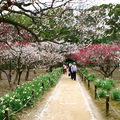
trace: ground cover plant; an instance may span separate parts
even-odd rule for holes
[[[120,87],[119,89],[115,89],[111,91],[111,98],[114,100],[116,100],[120,101]]]
[[[120,73],[119,68],[115,70],[114,74],[113,74],[112,78],[107,79],[108,81],[106,83],[108,84],[103,84],[105,83],[105,79],[102,79],[105,77],[99,73],[100,72],[95,71],[88,67],[86,68],[85,69],[86,72],[87,70],[88,74],[93,74],[93,72],[96,76],[96,80],[98,87],[99,85],[97,95],[98,95],[96,99],[95,98],[94,89],[95,91],[95,80],[92,82],[90,82],[90,87],[89,92],[95,102],[100,109],[101,113],[106,117],[106,120],[111,120],[109,119],[115,120],[119,120],[119,116],[118,116],[120,113],[120,106],[119,108],[120,104],[120,79],[119,81],[120,76],[119,71]],[[105,116],[106,107],[105,105],[106,101],[105,100],[105,96],[109,94],[110,96],[110,108],[109,115],[107,116]],[[85,86],[86,87],[88,87],[86,83]],[[103,82],[103,83],[100,81],[101,79]],[[117,112],[113,111],[115,110],[117,110]],[[114,110],[113,109],[114,107]]]
[[[87,75],[88,74],[88,70],[85,68],[80,68],[80,71],[82,71],[82,74]]]
[[[86,79],[92,81],[94,81],[96,78],[95,74],[88,74],[87,76],[86,74]]]
[[[9,109],[10,115],[11,115],[11,119],[13,119],[13,115],[17,112],[15,111],[21,111],[23,108],[24,107],[33,105],[34,101],[34,99],[38,99],[44,92],[46,90],[51,86],[55,84],[60,77],[62,72],[61,69],[57,69],[50,73],[44,74],[46,75],[39,76],[36,78],[31,82],[27,83],[22,86],[20,86],[13,92],[11,92],[0,98],[0,118],[3,119],[5,118],[5,109]],[[33,96],[32,92],[34,89],[34,98],[33,100]]]

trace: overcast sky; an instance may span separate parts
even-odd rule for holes
[[[120,5],[120,0],[83,0],[84,1],[92,1],[94,3],[100,3],[104,4],[111,3],[119,3]],[[51,2],[53,0],[44,0],[46,2]],[[82,0],[79,0],[71,0],[73,1],[77,1],[78,2]],[[59,0],[57,1],[61,1],[63,0]],[[41,0],[39,0],[41,1],[43,0]]]
[[[90,7],[102,4],[107,4],[111,3],[116,4],[120,4],[120,0],[72,0],[70,4],[67,5],[74,7],[72,8],[77,10],[78,8],[78,10],[81,9],[90,8]],[[41,3],[47,2],[47,4],[51,5],[51,3],[53,0],[46,0],[42,1],[44,0],[38,0],[41,2],[43,2]],[[58,2],[54,3],[54,6],[58,6],[58,5],[62,4],[62,1],[65,1],[65,0],[54,0],[57,1],[61,1],[61,2]],[[35,9],[31,6],[29,6],[28,9]],[[67,1],[69,0],[66,0]]]
[[[91,7],[91,6],[105,4],[111,4],[109,3],[116,4],[120,4],[120,0],[84,0],[82,1],[87,1],[85,5],[84,5],[85,7],[87,3],[87,6]],[[75,0],[78,1],[80,0]]]
[[[116,3],[120,4],[120,0],[95,0],[99,2],[101,1],[102,4],[112,3]]]
[[[93,4],[107,4],[111,3],[116,4],[120,4],[120,0],[89,0],[87,1],[92,1]]]
[[[90,7],[95,5],[106,4],[112,3],[115,4],[120,4],[120,0],[72,0],[70,5],[72,6],[76,6],[76,8],[79,4],[81,7],[86,7],[84,6]],[[52,0],[44,0],[44,2],[52,2]],[[61,3],[63,2],[58,2],[60,3],[56,2],[58,3],[56,5],[60,4]],[[61,0],[55,0],[57,1],[63,1]],[[80,2],[83,1],[83,3]],[[39,0],[41,1],[43,0]],[[64,0],[62,0],[64,1],[66,1]],[[67,1],[69,0],[66,0]],[[87,1],[87,2],[86,3],[86,1]],[[54,5],[55,5],[55,4],[54,3]]]

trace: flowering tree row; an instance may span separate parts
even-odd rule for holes
[[[0,47],[0,55],[1,53],[0,62],[1,60],[0,65],[0,70],[6,74],[10,87],[11,89],[12,87],[12,80],[11,82],[12,75],[12,71],[14,70],[16,71],[16,75],[14,83],[16,81],[18,81],[18,84],[20,84],[20,77],[22,73],[22,71],[28,67],[37,60],[38,60],[38,56],[36,52],[38,50],[35,48],[31,46],[33,45],[26,43],[22,43],[16,42],[14,43],[9,43],[9,45],[7,44],[1,44]],[[7,70],[9,71],[6,71]]]
[[[20,80],[22,72],[25,70],[27,70],[25,80],[27,80],[29,75],[29,69],[37,67],[39,67],[43,66],[52,71],[52,66],[53,66],[59,63],[60,61],[62,64],[65,59],[66,52],[70,51],[68,52],[70,53],[78,49],[77,46],[78,45],[70,45],[69,43],[65,43],[64,45],[59,45],[55,44],[48,42],[50,43],[44,43],[38,44],[34,43],[22,42],[9,42],[5,43],[1,43],[0,46],[0,71],[5,73],[5,74],[7,77],[10,88],[12,89],[12,83],[17,83],[18,85],[20,84]],[[12,76],[13,70],[16,74],[16,76],[14,79]],[[65,45],[67,44],[67,46]]]
[[[110,45],[106,44],[101,44],[103,45],[91,45],[85,48],[81,49],[79,49],[79,51],[74,54],[73,54],[68,57],[74,58],[79,64],[83,65],[87,66],[85,65],[90,65],[93,69],[98,71],[106,77],[112,76],[112,75],[114,71],[118,66],[120,62],[120,46],[115,44]]]

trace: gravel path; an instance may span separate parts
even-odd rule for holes
[[[66,75],[62,75],[62,76],[55,88],[51,91],[49,95],[47,95],[45,99],[39,104],[38,103],[36,107],[35,105],[35,109],[31,111],[27,111],[26,113],[27,113],[26,115],[22,115],[20,120],[104,120],[100,114],[98,110],[94,104],[87,91],[84,87],[84,85],[80,82],[78,82],[79,77],[77,75],[77,80],[75,81],[70,79],[70,77]]]

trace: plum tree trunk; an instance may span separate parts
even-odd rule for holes
[[[28,67],[27,69],[25,79],[27,81],[29,77],[29,73],[30,69]]]
[[[2,80],[2,71],[0,71],[0,80]]]

